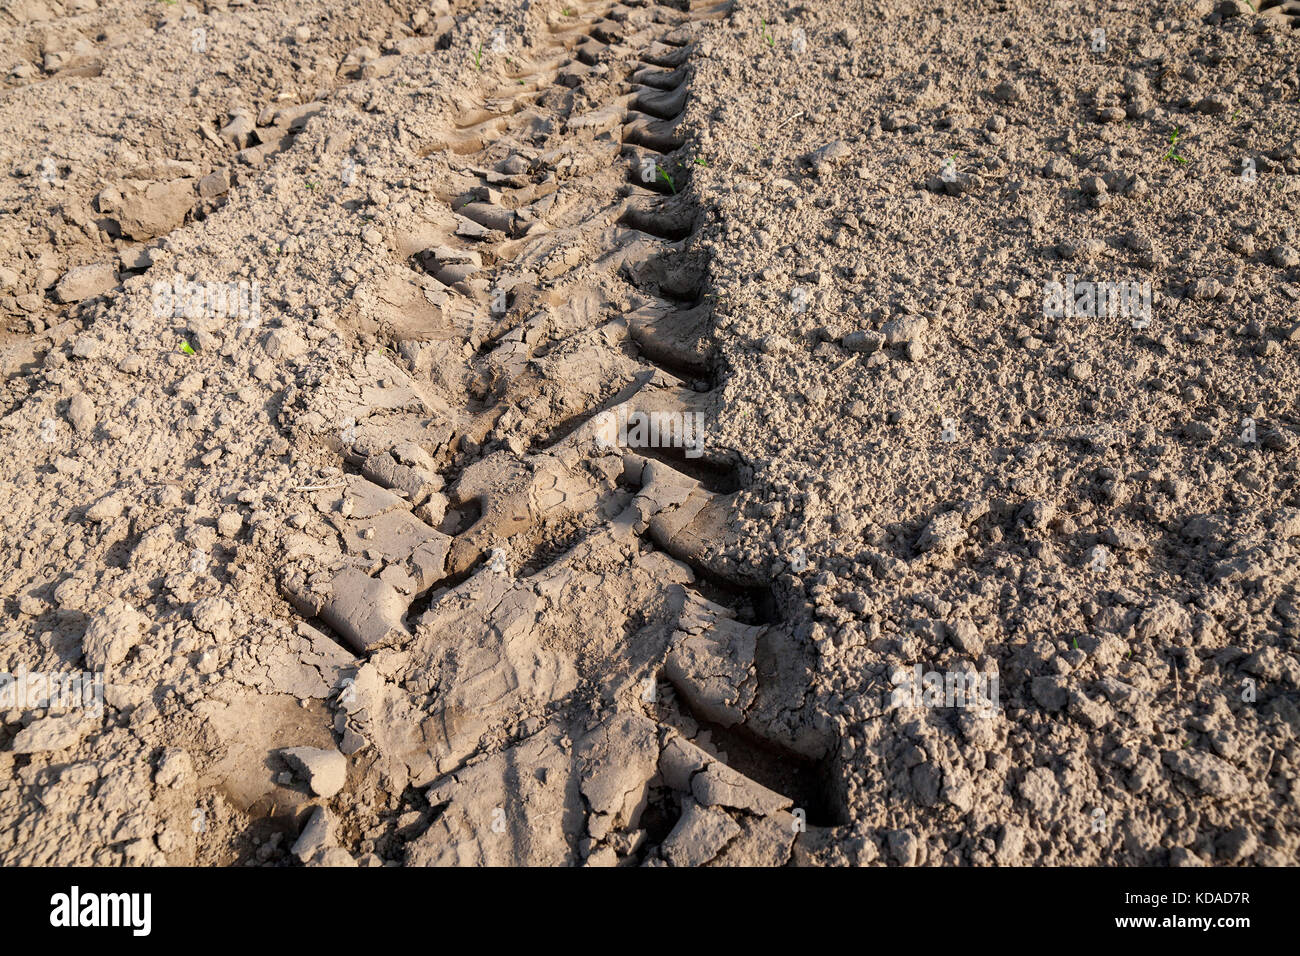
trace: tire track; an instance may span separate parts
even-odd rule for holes
[[[360,653],[400,647],[404,662],[395,676],[405,690],[435,702],[429,749],[441,773],[460,767],[508,713],[553,713],[581,702],[583,680],[687,740],[725,739],[754,784],[827,818],[819,764],[830,748],[829,736],[805,719],[806,671],[790,633],[772,623],[773,600],[765,575],[728,559],[739,484],[735,452],[688,439],[684,423],[715,420],[720,404],[705,261],[692,247],[698,211],[690,196],[688,142],[681,128],[689,95],[689,59],[696,24],[726,15],[728,3],[690,6],[584,4],[512,78],[520,90],[499,89],[465,105],[442,136],[419,151],[454,155],[454,175],[437,193],[442,206],[431,225],[397,238],[398,259],[440,308],[430,325],[403,324],[390,343],[409,358],[431,339],[466,339],[479,398],[456,425],[430,420],[424,410],[396,414],[346,451],[356,470],[345,491],[322,491],[318,500],[347,542],[348,562],[315,575],[290,570],[283,583],[302,614],[322,619]],[[601,606],[576,639],[562,610],[589,590],[598,572]],[[659,421],[672,429],[646,441],[633,437],[635,424]]]

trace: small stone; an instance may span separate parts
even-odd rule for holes
[[[37,754],[64,751],[74,748],[97,725],[96,721],[89,718],[87,714],[74,712],[63,716],[47,716],[34,721],[14,736],[11,749],[13,754]]]
[[[201,630],[218,637],[229,635],[231,621],[233,620],[234,609],[229,601],[218,597],[206,597],[195,603],[192,610],[192,619],[195,626]]]
[[[180,226],[196,201],[193,179],[183,178],[164,182],[153,182],[141,189],[128,191],[116,205],[101,203],[101,211],[110,214],[118,223],[124,235],[140,241],[167,234]]]
[[[193,773],[192,761],[188,753],[182,749],[170,747],[164,750],[155,773],[154,781],[157,786],[168,789],[177,789],[183,786],[185,782],[191,778]]]
[[[1217,799],[1228,800],[1241,796],[1250,790],[1249,781],[1237,767],[1212,754],[1186,750],[1168,750],[1163,753],[1162,762],[1172,770],[1194,783],[1201,792]]]
[[[338,750],[307,747],[294,747],[280,751],[281,755],[299,775],[305,779],[315,795],[325,798],[332,797],[340,791],[346,782],[347,768],[347,760]]]
[[[890,854],[901,866],[915,866],[919,859],[921,848],[920,842],[914,834],[906,830],[890,830],[887,834],[887,838]]]
[[[893,345],[908,343],[919,339],[928,328],[929,323],[925,317],[916,315],[904,315],[886,322],[881,329],[885,340],[888,344]]]
[[[94,405],[84,393],[78,393],[69,401],[68,420],[79,435],[88,435],[94,430],[96,418]]]
[[[1274,451],[1287,451],[1294,445],[1294,440],[1290,433],[1277,429],[1270,429],[1260,436],[1260,443],[1264,448]]]
[[[985,643],[976,626],[970,618],[962,617],[953,622],[948,624],[946,628],[949,641],[952,645],[965,654],[973,658],[977,659],[983,654]]]
[[[842,347],[849,351],[864,354],[870,354],[876,352],[885,343],[885,336],[878,332],[867,330],[859,330],[847,334],[841,340]]]
[[[1050,711],[1059,711],[1066,705],[1068,698],[1067,692],[1060,678],[1049,676],[1034,677],[1031,683],[1031,693],[1034,698],[1041,706]]]
[[[300,861],[305,862],[331,843],[333,838],[333,820],[328,810],[322,806],[316,806],[291,851]]]
[[[1290,245],[1282,244],[1273,248],[1270,252],[1270,257],[1274,265],[1280,268],[1289,268],[1300,265],[1300,252]]]
[[[103,294],[113,289],[117,283],[117,278],[111,263],[100,262],[77,267],[70,270],[60,279],[54,290],[55,298],[62,303],[74,303]]]
[[[124,249],[119,255],[119,267],[125,271],[142,271],[149,268],[153,263],[153,250],[143,244],[137,244]]]
[[[1241,863],[1255,853],[1259,844],[1255,834],[1243,826],[1238,826],[1220,833],[1216,841],[1216,857],[1226,862],[1233,863]]]
[[[82,638],[82,649],[86,662],[92,670],[105,671],[123,661],[130,650],[140,642],[148,621],[141,614],[125,602],[115,599],[101,612],[92,619]]]
[[[809,153],[804,156],[805,162],[812,167],[819,176],[848,160],[853,154],[852,150],[844,141],[836,140]]]
[[[1057,508],[1055,501],[1044,499],[1037,499],[1026,502],[1021,508],[1018,514],[1019,519],[1028,527],[1039,530],[1046,530],[1056,516]]]
[[[229,170],[223,167],[212,172],[200,179],[198,183],[199,195],[203,198],[213,198],[229,191],[231,182]]]
[[[1197,103],[1195,108],[1200,112],[1212,115],[1227,113],[1231,108],[1231,100],[1225,95],[1216,93],[1204,97]]]
[[[174,393],[177,398],[186,399],[198,393],[203,388],[204,380],[202,373],[194,372],[183,377],[176,385],[174,389]]]
[[[936,515],[926,526],[917,539],[916,546],[919,551],[930,551],[945,552],[953,550],[965,541],[968,536],[964,526],[965,522],[960,512],[951,510]]]
[[[97,501],[86,510],[85,515],[88,520],[98,523],[115,519],[123,513],[125,500],[122,495],[115,493],[110,493]]]
[[[291,331],[284,329],[275,329],[268,334],[264,342],[264,349],[269,357],[281,359],[290,359],[304,354],[308,348],[302,337]]]
[[[354,868],[358,866],[357,861],[343,847],[333,846],[320,849],[307,861],[309,866],[316,867],[339,868]]]
[[[1000,82],[994,89],[992,94],[995,99],[1004,103],[1017,103],[1024,99],[1026,93],[1022,84],[1017,81],[1008,79]]]
[[[242,112],[233,116],[229,123],[220,130],[219,136],[238,149],[244,149],[248,144],[254,131],[254,122],[252,116]]]
[[[86,334],[78,337],[73,346],[72,353],[73,356],[80,359],[94,359],[99,353],[101,344],[98,338],[90,334]]]
[[[1044,176],[1048,178],[1065,179],[1072,175],[1074,171],[1074,167],[1066,158],[1059,157],[1054,157],[1045,164],[1042,171]]]

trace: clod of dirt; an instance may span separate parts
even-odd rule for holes
[[[346,783],[347,771],[347,761],[344,755],[335,750],[306,747],[294,747],[281,750],[280,755],[288,762],[295,773],[306,781],[314,795],[328,799],[338,793]]]

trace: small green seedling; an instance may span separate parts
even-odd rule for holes
[[[479,72],[482,72],[482,66],[483,44],[481,40],[474,52],[474,61],[476,68]]]
[[[766,43],[772,48],[774,48],[774,39],[768,28],[766,20],[762,18],[761,22],[762,26],[762,36]]]
[[[1078,650],[1079,648],[1077,637],[1072,639],[1072,645],[1074,649]]]
[[[182,339],[180,348],[183,353],[189,355],[195,355],[196,353],[194,349],[190,345],[187,340]]]
[[[576,12],[573,8],[567,7],[560,11],[564,17],[572,17],[576,16]]]
[[[1171,159],[1179,163],[1186,163],[1187,159],[1178,153],[1178,143],[1180,136],[1180,131],[1176,126],[1169,136],[1170,149],[1167,153],[1164,158],[1168,160]]]
[[[310,190],[315,190],[318,184],[314,181],[307,180],[305,183],[306,187]]]
[[[669,185],[671,192],[675,195],[676,192],[674,178],[663,168],[656,165],[657,173],[657,179],[664,181]]]
[[[696,157],[694,160],[695,164],[703,167],[708,168],[709,164],[705,158],[701,157]]]

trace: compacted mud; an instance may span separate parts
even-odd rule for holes
[[[369,4],[12,0],[0,8],[4,173],[0,186],[0,433],[8,446],[0,518],[0,861],[6,864],[395,865],[1288,865],[1300,854],[1300,486],[1300,8],[1293,3],[813,3],[718,0]]]

